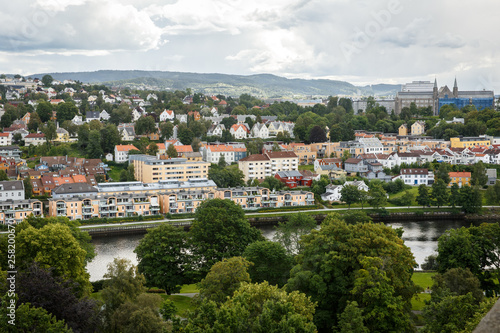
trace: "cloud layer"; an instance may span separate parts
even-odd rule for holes
[[[410,80],[433,80],[436,76],[440,84],[451,84],[456,74],[461,88],[474,89],[478,87],[500,90],[500,73],[497,54],[500,45],[495,35],[500,26],[495,14],[500,10],[500,3],[483,0],[458,5],[450,0],[423,0],[418,2],[407,0],[294,0],[173,0],[169,1],[141,0],[21,0],[5,3],[0,14],[0,72],[25,74],[47,71],[72,71],[106,69],[133,69],[231,73],[238,74],[270,73],[288,77],[345,79],[355,83],[403,83]]]

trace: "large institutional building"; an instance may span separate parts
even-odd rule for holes
[[[456,79],[455,80],[453,90],[450,90],[446,85],[438,89],[437,80],[433,84],[429,81],[413,81],[402,86],[402,91],[397,93],[395,100],[395,113],[399,115],[404,107],[409,107],[412,102],[418,107],[431,107],[434,115],[438,115],[440,108],[444,105],[453,104],[460,109],[468,105],[473,105],[479,110],[490,107],[494,109],[494,92],[489,90],[475,91],[459,91]]]

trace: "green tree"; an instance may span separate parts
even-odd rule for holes
[[[204,201],[197,209],[189,234],[190,233],[193,249],[193,253],[199,258],[199,270],[203,277],[213,264],[223,259],[241,255],[248,244],[263,239],[262,235],[258,229],[251,227],[241,207],[230,200],[214,199]]]
[[[89,139],[90,131],[89,125],[86,123],[81,125],[80,125],[78,129],[78,144],[82,149],[86,149],[89,143]]]
[[[190,145],[194,137],[194,134],[191,129],[187,127],[186,123],[181,123],[178,127],[177,137],[181,142],[182,144],[186,145]]]
[[[138,270],[146,279],[146,285],[150,287],[158,287],[166,290],[167,294],[178,293],[183,285],[189,281],[189,275],[191,268],[187,234],[182,228],[178,228],[167,224],[162,224],[161,226],[149,230],[134,251],[137,255],[138,261]]]
[[[174,127],[172,123],[168,121],[160,124],[159,128],[160,130],[160,138],[162,141],[169,140],[173,135],[173,131]]]
[[[95,158],[100,159],[103,157],[104,153],[101,146],[101,135],[100,131],[96,130],[91,130],[89,133],[89,142],[87,148],[87,156],[90,158]]]
[[[169,144],[167,149],[166,152],[167,156],[171,158],[176,158],[178,157],[178,153],[174,145],[173,144]]]
[[[5,181],[9,180],[9,178],[6,172],[4,171],[6,170],[0,170],[0,181]]]
[[[368,195],[369,197],[368,201],[371,206],[375,209],[377,209],[385,206],[387,202],[387,194],[383,188],[381,184],[375,184],[369,191]]]
[[[482,186],[486,185],[487,181],[488,181],[488,177],[486,173],[486,169],[483,162],[481,161],[480,161],[472,165],[471,182],[472,185],[479,186],[483,187]]]
[[[425,184],[421,184],[418,188],[418,195],[416,199],[416,200],[418,204],[423,206],[424,207],[429,206],[431,203],[431,198],[427,187]]]
[[[350,208],[351,204],[355,204],[355,203],[359,202],[359,193],[360,191],[356,186],[352,185],[344,185],[341,190],[341,201],[347,203],[350,210]]]
[[[297,254],[301,252],[301,245],[300,241],[303,236],[309,234],[317,225],[316,220],[311,216],[301,212],[289,215],[287,222],[280,222],[275,228],[275,234],[273,240],[281,244],[289,255]]]
[[[192,333],[241,332],[295,332],[312,333],[317,331],[312,321],[314,313],[315,304],[304,294],[296,292],[289,293],[275,286],[271,286],[266,282],[259,284],[253,284],[243,283],[230,299],[218,306],[215,302],[206,301],[201,304],[189,317],[186,321],[182,322],[181,332]]]
[[[444,297],[438,302],[431,302],[423,308],[423,315],[425,322],[423,332],[434,333],[453,333],[462,331],[464,329],[468,319],[472,318],[479,307],[475,303],[475,301],[471,293],[465,295],[455,296],[451,295]]]
[[[73,102],[65,102],[63,103],[59,103],[56,108],[56,113],[58,123],[62,123],[66,120],[72,120],[79,112],[78,108],[75,106]]]
[[[480,212],[482,205],[482,197],[481,193],[478,188],[465,185],[459,190],[461,205],[462,209],[465,213],[472,214]]]
[[[369,333],[369,330],[364,326],[363,321],[363,315],[362,310],[358,308],[358,303],[355,301],[350,302],[348,301],[344,311],[339,316],[338,333]]]
[[[280,243],[268,241],[260,241],[249,244],[243,253],[243,257],[253,264],[248,268],[248,272],[253,283],[260,283],[266,281],[272,285],[277,285],[281,287],[285,284],[288,279],[290,271],[292,267],[292,256],[288,255],[284,247]]]
[[[449,175],[450,170],[451,172],[451,168],[450,164],[446,163],[440,163],[437,169],[436,171],[435,169],[435,181],[437,181],[439,179],[443,180],[446,185],[447,185],[450,183],[451,179]]]
[[[309,142],[313,143],[320,142],[326,142],[326,135],[324,129],[319,126],[315,126],[310,130],[309,137]]]
[[[15,313],[14,326],[8,322],[8,311],[9,299],[5,296],[2,300],[0,313],[4,319],[0,321],[0,331],[7,332],[28,332],[61,333],[72,333],[73,331],[65,324],[64,320],[57,320],[57,318],[42,308],[33,307],[29,304],[20,304]]]
[[[453,183],[450,189],[449,204],[454,208],[458,206],[460,206],[461,202],[460,198],[459,187],[457,183]],[[499,189],[500,191],[500,186]]]
[[[27,125],[30,132],[36,132],[41,124],[42,124],[40,117],[37,112],[32,112],[30,116],[30,120]]]
[[[276,178],[271,176],[266,176],[268,177],[265,177],[263,182],[259,185],[262,187],[264,187],[270,189],[271,191],[276,190],[281,190],[284,186],[284,185],[280,180]]]
[[[163,333],[165,325],[160,316],[159,307],[162,302],[161,296],[154,294],[140,294],[133,301],[129,301],[119,306],[113,314],[111,320],[115,332],[153,333]]]
[[[437,181],[433,183],[432,188],[431,196],[434,200],[439,209],[439,207],[444,205],[448,202],[449,196],[447,189],[447,186],[442,179],[438,179]]]
[[[50,87],[53,81],[53,77],[52,76],[47,74],[48,75],[44,75],[41,80],[44,86],[46,87]]]
[[[147,149],[147,154],[149,155],[156,156],[159,150],[158,146],[155,142],[151,142]]]
[[[160,313],[163,319],[166,320],[172,320],[177,312],[177,308],[174,302],[170,299],[165,299],[162,304],[160,308]]]
[[[33,194],[32,190],[32,186],[29,178],[25,178],[23,181],[24,187],[25,197],[26,199],[30,199],[31,198]]]
[[[439,300],[442,296],[447,294],[446,290],[454,295],[466,295],[470,292],[478,305],[484,298],[479,279],[468,269],[460,268],[451,268],[445,272],[437,274],[432,277],[434,281],[432,289],[432,294],[431,296],[433,301]]]
[[[101,147],[103,151],[103,153],[113,153],[114,151],[115,146],[121,144],[121,135],[118,130],[116,125],[112,124],[108,124],[100,130],[101,136]]]
[[[404,206],[408,206],[408,208],[409,208],[413,201],[415,197],[414,194],[407,190],[406,190],[404,194],[402,196],[400,200],[400,203]]]
[[[211,167],[208,172],[208,178],[216,183],[217,187],[222,188],[235,187],[240,186],[244,186],[244,175],[242,171],[236,166],[227,166],[223,168],[215,166],[217,167]]]
[[[315,323],[320,331],[330,331],[332,326],[338,325],[338,316],[343,313],[348,301],[357,301],[363,311],[364,323],[368,328],[377,327],[379,319],[368,315],[373,312],[385,314],[389,311],[396,317],[386,321],[388,325],[383,331],[403,332],[410,329],[411,298],[418,291],[411,279],[415,262],[411,251],[393,229],[382,224],[364,223],[348,224],[333,215],[328,215],[318,231],[314,230],[302,238],[303,251],[296,257],[297,265],[291,270],[291,277],[287,284],[287,290],[297,290],[307,293],[318,305],[315,316]],[[383,295],[381,301],[371,305],[368,300],[370,296],[370,279],[367,274],[377,279],[378,283],[373,285],[373,294]],[[376,261],[376,258],[383,258],[383,265]],[[390,309],[386,308],[390,303]]]
[[[37,104],[36,112],[38,115],[42,123],[46,123],[47,122],[51,119],[52,115],[52,105],[48,102],[44,101],[40,101],[38,105]]]
[[[61,223],[49,223],[38,229],[29,224],[26,220],[19,227],[19,231],[16,230],[16,263],[21,270],[27,267],[33,262],[37,262],[42,268],[53,268],[53,272],[54,276],[63,277],[74,281],[79,284],[78,290],[83,294],[89,294],[91,287],[89,280],[89,275],[85,269],[87,252],[80,245],[78,241],[73,235],[69,226]]]
[[[139,273],[137,267],[131,264],[130,260],[121,258],[115,258],[112,263],[108,264],[107,272],[104,276],[105,280],[101,294],[103,300],[105,305],[105,311],[108,313],[108,319],[117,308],[124,303],[134,301],[137,297],[139,295],[145,291],[144,285],[145,279],[143,275]]]
[[[41,132],[45,135],[46,141],[49,143],[57,137],[57,129],[56,124],[52,121],[48,121],[47,123],[41,126],[40,127]]]
[[[240,286],[242,282],[251,282],[250,276],[247,270],[251,263],[244,258],[240,257],[233,257],[221,261],[214,264],[204,279],[200,283],[200,296],[202,300],[209,300],[218,303],[223,303],[229,297],[231,297]]]
[[[223,156],[222,155],[219,159],[219,160],[217,164],[218,167],[220,168],[224,168],[227,164],[225,160],[225,157]]]
[[[136,122],[134,128],[137,135],[141,135],[145,134],[147,135],[155,132],[156,130],[155,121],[153,117],[152,116],[148,116],[146,117],[140,117]]]

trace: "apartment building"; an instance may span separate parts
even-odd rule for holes
[[[152,183],[164,180],[176,180],[185,181],[189,179],[196,179],[207,178],[210,164],[209,162],[190,161],[184,158],[159,159],[148,155],[129,155],[129,163],[134,165],[135,177],[137,180],[145,183]]]
[[[450,138],[450,142],[451,148],[464,148],[478,146],[490,146],[491,144],[491,140],[484,137],[453,137],[455,138]]]
[[[263,207],[286,207],[295,206],[314,205],[314,193],[307,191],[270,191],[269,189],[260,187],[239,187],[235,188],[219,188],[215,193],[216,198],[231,200],[237,204],[242,206],[243,209],[255,209]]]
[[[225,163],[230,164],[235,161],[235,149],[232,145],[218,144],[216,145],[208,145],[202,148],[201,150],[204,161],[209,163],[218,164],[220,159],[224,157]]]
[[[266,152],[263,154],[257,154],[251,155],[238,161],[238,167],[243,172],[245,181],[252,179],[263,179],[266,177],[273,177],[278,171],[290,171],[298,169],[298,156],[293,152],[286,152]]]
[[[0,223],[5,224],[16,224],[22,222],[26,218],[31,215],[38,216],[43,216],[43,205],[41,201],[33,199],[21,200],[17,200],[9,199],[0,201]]]
[[[434,176],[433,172],[427,169],[423,168],[422,169],[418,168],[411,168],[407,169],[401,169],[400,174],[392,179],[394,181],[400,178],[405,184],[414,186],[418,186],[422,184],[426,185],[430,185],[434,183]]]
[[[117,163],[124,163],[128,161],[128,154],[130,150],[138,150],[135,146],[131,145],[116,145],[115,148],[114,156],[116,164]]]

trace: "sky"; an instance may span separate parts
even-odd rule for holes
[[[446,0],[310,0],[18,0],[3,2],[0,14],[0,73],[27,75],[37,73],[106,70],[151,70],[249,75],[267,73],[289,78],[344,80],[359,85],[383,83],[400,84],[417,80],[437,80],[439,86],[452,86],[456,76],[460,90],[493,90],[500,93],[500,39],[497,35],[500,30],[500,2],[495,0],[456,1]]]

